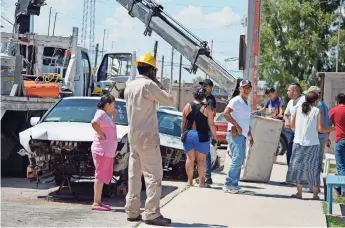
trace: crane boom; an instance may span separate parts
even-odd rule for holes
[[[128,10],[129,15],[137,18],[145,24],[146,28],[143,35],[151,35],[152,31],[156,32],[156,33],[173,47],[187,59],[191,62],[190,73],[196,73],[198,67],[218,84],[226,90],[231,97],[236,86],[237,79],[223,67],[218,62],[214,60],[210,54],[210,50],[206,41],[201,40],[163,10],[162,6],[152,0],[115,0]]]

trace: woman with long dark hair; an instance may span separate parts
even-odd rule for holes
[[[291,127],[295,129],[294,141],[290,163],[288,170],[286,182],[292,184],[297,185],[297,193],[292,195],[291,197],[301,199],[302,197],[302,185],[313,186],[313,200],[319,200],[318,192],[319,193],[321,167],[319,164],[321,159],[320,154],[320,144],[318,136],[318,132],[323,133],[328,133],[334,131],[334,128],[324,128],[322,125],[322,118],[318,108],[316,107],[318,102],[319,95],[315,92],[308,92],[305,97],[305,101],[302,105],[297,107],[296,111],[292,116]]]
[[[199,177],[199,187],[211,187],[205,183],[205,162],[206,156],[210,151],[210,139],[209,132],[211,131],[214,140],[216,140],[216,129],[213,117],[213,110],[209,107],[202,103],[206,95],[206,89],[201,86],[197,86],[193,92],[194,100],[186,105],[183,110],[182,114],[181,127],[181,140],[182,140],[187,159],[186,160],[186,171],[188,178],[188,185],[193,185],[193,179],[194,163],[197,159],[197,165]]]

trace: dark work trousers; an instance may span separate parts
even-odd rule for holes
[[[287,153],[286,151],[287,164],[289,167],[291,156],[292,156],[292,152],[294,137],[294,132],[293,134],[292,132],[291,137],[288,144]]]

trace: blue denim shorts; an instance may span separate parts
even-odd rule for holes
[[[204,142],[199,142],[199,138],[198,134],[196,130],[191,130],[187,133],[185,141],[183,144],[184,149],[185,153],[193,149],[194,149],[199,152],[206,155],[209,153],[210,149],[210,141]]]

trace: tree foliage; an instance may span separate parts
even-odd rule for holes
[[[270,86],[277,84],[284,96],[286,89],[286,85],[292,82],[298,82],[305,88],[311,85],[319,85],[319,79],[316,74],[318,72],[326,72],[335,71],[335,49],[337,42],[338,14],[339,0],[262,0],[260,43],[260,59],[259,76]],[[342,24],[342,31],[341,44],[339,63],[339,71],[345,71],[345,26]]]
[[[196,77],[192,79],[192,81],[194,84],[198,84],[198,83],[203,81],[204,79],[204,78],[200,76],[196,76]]]

